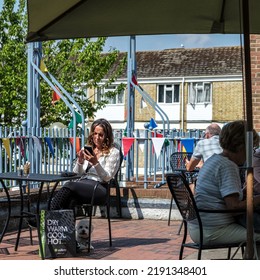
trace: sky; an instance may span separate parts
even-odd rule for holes
[[[240,46],[240,35],[236,34],[213,34],[182,34],[180,35],[156,35],[136,36],[136,50],[139,51],[162,50],[172,48],[182,48],[180,47],[189,48],[205,48],[209,47],[232,46]],[[110,47],[115,48],[123,52],[128,51],[129,45],[129,36],[122,36],[120,37],[108,37],[104,51],[105,52],[109,51]],[[0,0],[0,11],[3,4],[3,0]]]
[[[232,46],[239,46],[241,38],[239,34],[180,34],[176,35],[156,35],[136,36],[136,50],[139,51],[160,50],[172,48],[182,48],[180,47],[189,48],[205,48],[209,47]],[[124,37],[108,37],[104,51],[108,51],[110,47],[114,47],[122,51],[127,51],[129,47],[129,36]]]

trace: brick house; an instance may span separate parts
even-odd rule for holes
[[[169,49],[161,51],[145,51],[136,53],[137,77],[138,82],[141,86],[153,99],[168,116],[170,124],[170,129],[193,129],[191,128],[204,129],[210,122],[215,122],[221,125],[229,121],[240,119],[244,119],[244,112],[241,53],[241,47],[237,46],[231,47],[200,48],[188,49],[183,48],[173,49]],[[127,105],[127,90],[112,100],[104,109],[97,112],[96,118],[103,117],[107,118],[112,123],[113,127],[118,129],[126,127]],[[153,117],[156,121],[159,128],[163,125],[159,114],[149,104],[142,102],[142,97],[136,90],[135,99],[135,128],[144,128],[144,124],[148,122]],[[127,83],[127,68],[118,82]],[[94,89],[88,89],[88,96],[93,96]],[[102,98],[102,92],[95,93],[95,98]],[[116,83],[108,90],[111,90],[118,85]]]

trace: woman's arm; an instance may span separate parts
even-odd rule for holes
[[[233,194],[231,194],[225,197],[224,196],[224,200],[226,204],[228,210],[234,210],[238,209],[245,210],[246,208],[246,200],[239,200],[239,194],[235,193]],[[256,207],[260,205],[260,195],[257,195],[253,197],[253,201],[254,207]]]
[[[73,169],[73,173],[74,172],[81,175],[84,174],[86,169],[88,165],[88,163],[85,159],[85,157],[84,150],[82,149],[78,152],[77,157],[78,157],[75,165]]]
[[[120,163],[120,153],[118,149],[116,148],[112,148],[109,155],[105,157],[104,163],[101,165],[99,162],[94,166],[98,175],[102,180],[102,181],[107,182],[111,180],[115,175],[119,167]]]

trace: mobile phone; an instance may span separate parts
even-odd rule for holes
[[[85,151],[87,151],[93,155],[94,155],[93,148],[91,146],[85,145],[84,148]]]

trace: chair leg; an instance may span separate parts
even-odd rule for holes
[[[182,231],[183,223],[184,223],[182,219],[181,225],[180,223],[179,229],[177,235],[180,235],[181,229]]]
[[[168,222],[168,226],[170,226],[171,214],[173,202],[173,196],[171,199],[169,213]]]
[[[112,238],[111,227],[110,212],[110,207],[111,206],[107,205],[107,217],[108,221],[109,235],[109,244],[111,248],[112,245]]]
[[[122,219],[122,215],[121,200],[120,189],[119,185],[116,185],[116,189],[117,205],[117,211],[120,219],[121,217]]]
[[[231,246],[230,248],[229,246],[228,251],[227,259],[230,260],[231,254]]]
[[[92,216],[93,206],[90,207],[89,223],[89,231],[88,246],[88,253],[90,252],[91,246],[91,239],[92,225]]]

